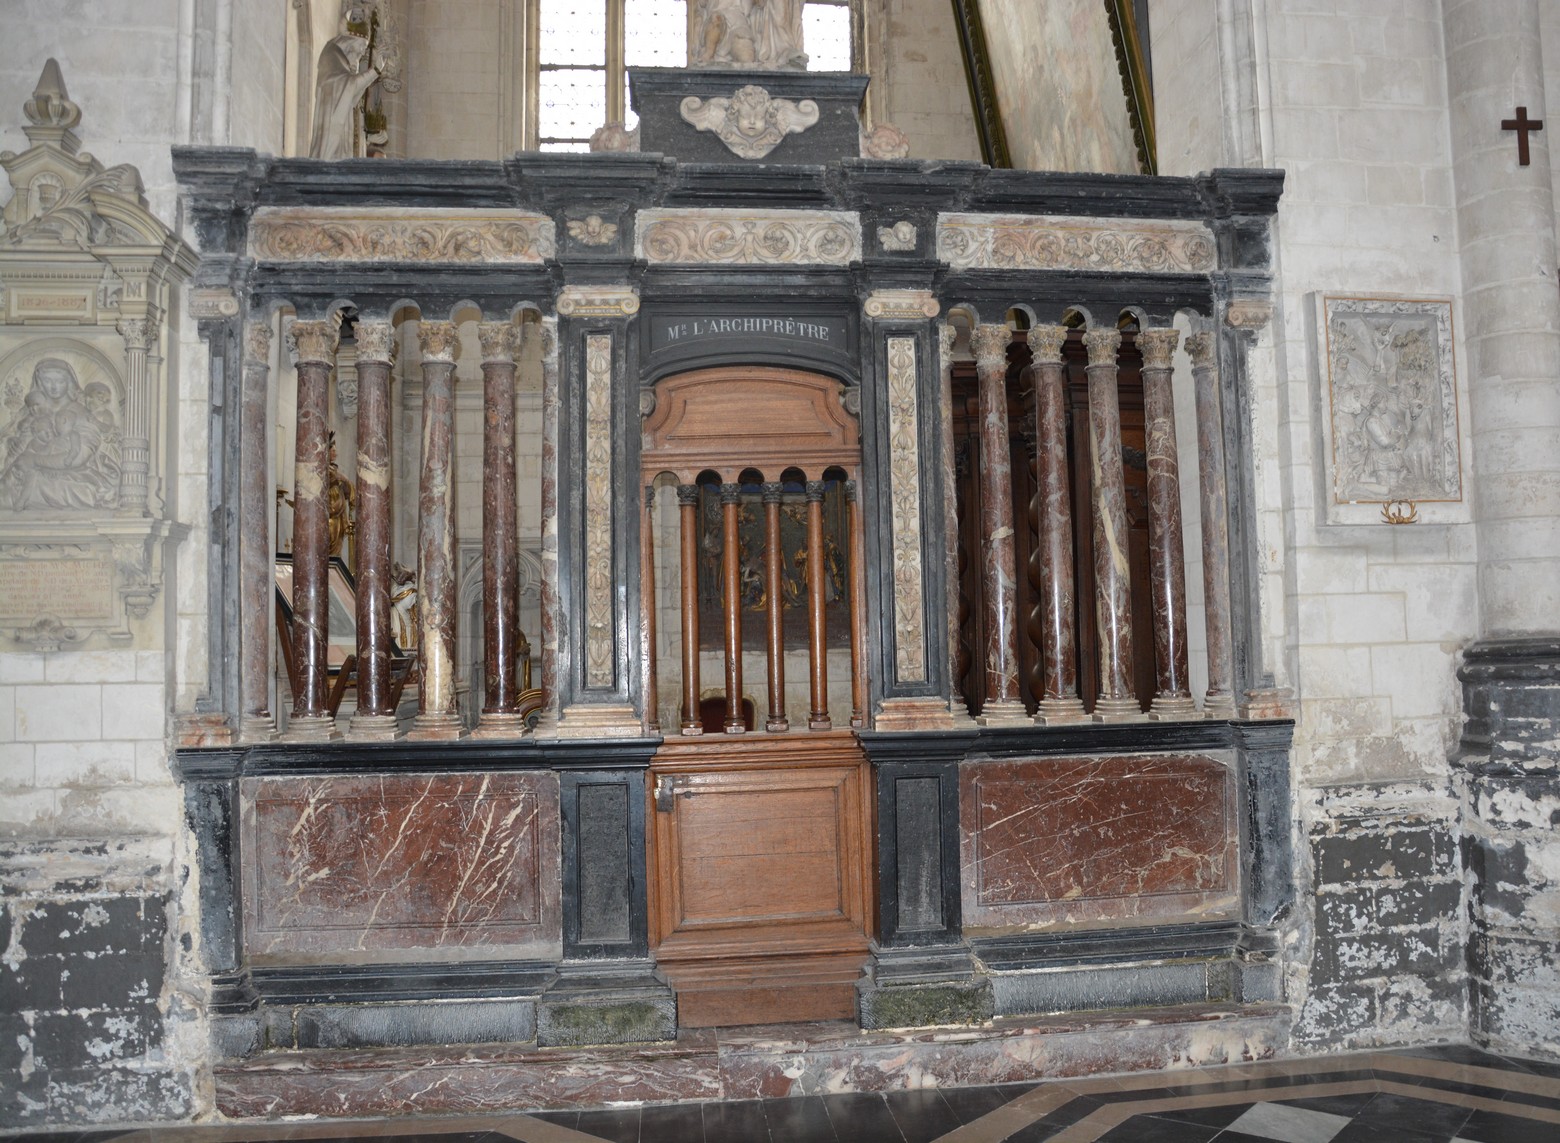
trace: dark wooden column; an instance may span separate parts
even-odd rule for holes
[[[1151,702],[1150,717],[1167,721],[1198,717],[1189,687],[1185,576],[1180,483],[1171,375],[1173,353],[1180,335],[1173,327],[1141,330],[1136,340],[1142,355],[1146,432],[1147,478],[1150,513],[1150,573],[1156,664],[1156,693]]]
[[[765,559],[767,618],[768,715],[765,729],[770,732],[783,733],[789,729],[785,696],[783,551],[782,547],[780,511],[783,487],[780,482],[765,482],[761,488],[765,517]]]
[[[832,728],[828,700],[825,592],[826,576],[822,519],[824,481],[807,481],[805,485],[807,512],[807,579],[809,614],[810,698],[809,730],[828,730]]]
[[[1133,691],[1132,670],[1131,592],[1118,382],[1117,355],[1121,338],[1115,328],[1094,328],[1083,336],[1087,351],[1091,466],[1094,479],[1093,500],[1093,533],[1096,585],[1096,615],[1100,662],[1100,691],[1093,714],[1094,721],[1108,722],[1138,720],[1143,714]]]
[[[294,700],[286,740],[307,741],[337,737],[334,719],[326,707],[328,620],[328,555],[329,541],[327,487],[329,460],[328,386],[338,340],[338,320],[293,321],[288,335],[296,350],[297,396],[293,534],[293,600]]]
[[[848,565],[849,583],[851,678],[852,709],[850,724],[855,730],[866,727],[867,687],[865,631],[865,556],[856,479],[844,482],[849,515],[847,520],[849,553]]]
[[[240,740],[246,742],[265,741],[276,738],[275,720],[270,707],[270,686],[272,675],[272,603],[274,587],[271,492],[268,483],[268,395],[272,329],[267,321],[251,320],[244,327],[240,430],[240,547],[239,551],[240,633]]]
[[[1208,677],[1203,713],[1209,718],[1234,718],[1236,713],[1233,689],[1233,668],[1228,511],[1223,424],[1216,357],[1218,340],[1211,331],[1190,334],[1185,344],[1192,361],[1197,420],[1200,505]]]
[[[724,729],[727,734],[740,734],[746,730],[742,704],[743,696],[740,540],[741,485],[736,483],[722,483],[721,491],[723,534],[722,565],[724,612],[726,714]]]
[[[1034,721],[1043,725],[1083,721],[1086,716],[1078,691],[1072,500],[1067,457],[1065,371],[1061,352],[1069,332],[1063,325],[1046,325],[1032,328],[1027,338],[1031,351],[1036,410],[1036,447],[1042,631],[1040,651],[1042,691]]]
[[[357,708],[349,724],[348,736],[355,740],[381,740],[395,738],[397,726],[391,695],[390,643],[391,533],[390,377],[395,343],[393,326],[387,321],[359,321],[354,328],[359,392],[357,424],[357,519],[356,578]]]
[[[1012,333],[1005,324],[983,324],[976,328],[971,339],[977,363],[979,406],[981,419],[982,579],[987,633],[984,670],[985,684],[984,701],[978,721],[987,725],[1015,724],[1028,721],[1019,686],[1017,590],[1006,389],[1007,353]]]
[[[456,611],[452,466],[453,462],[453,386],[458,332],[453,321],[423,321],[418,324],[423,376],[421,471],[419,491],[418,602],[420,613],[421,676],[418,711],[408,737],[419,739],[450,739],[464,735],[455,699]]]
[[[485,322],[478,325],[484,383],[482,516],[483,522],[483,564],[484,702],[475,735],[485,738],[511,738],[524,734],[524,722],[519,712],[518,536],[514,420],[517,328],[508,322]]]
[[[677,491],[680,519],[681,563],[681,604],[682,694],[681,734],[698,735],[703,733],[699,707],[700,697],[700,646],[698,576],[699,487],[695,484],[679,485]]]

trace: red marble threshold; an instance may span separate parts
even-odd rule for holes
[[[662,1102],[726,1100],[966,1086],[1243,1062],[1271,1058],[1287,1048],[1292,1012],[1283,1005],[1201,1005],[1002,1019],[983,1026],[865,1032],[848,1023],[800,1024],[688,1031],[673,1044],[541,1049],[519,1045],[272,1052],[219,1064],[214,1070],[217,1109],[229,1118],[467,1113]]]

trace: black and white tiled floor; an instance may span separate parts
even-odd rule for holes
[[[520,1113],[497,1116],[123,1128],[0,1137],[44,1143],[276,1143],[293,1140],[334,1143],[390,1138],[406,1143],[811,1143],[1337,1143],[1560,1143],[1560,1064],[1495,1055],[1472,1048],[1454,1046],[1061,1081],[875,1094],[841,1094],[770,1100]]]

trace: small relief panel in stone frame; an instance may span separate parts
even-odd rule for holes
[[[1460,398],[1456,381],[1452,306],[1450,298],[1318,295],[1315,303],[1320,381],[1325,520],[1335,524],[1456,523],[1468,520],[1463,480]]]

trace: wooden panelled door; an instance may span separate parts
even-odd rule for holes
[[[663,380],[645,427],[644,476],[650,502],[671,506],[671,495],[653,489],[676,484],[676,510],[647,513],[646,549],[665,558],[648,558],[645,582],[647,708],[666,736],[651,765],[647,808],[651,939],[658,966],[678,994],[679,1024],[690,1027],[851,1018],[870,939],[873,847],[870,767],[849,726],[861,723],[865,657],[861,654],[860,527],[852,492],[861,457],[857,424],[840,403],[840,382],[814,373],[756,367],[708,369]],[[851,699],[846,709],[830,709],[829,670],[848,662]],[[677,676],[677,702],[660,711],[659,683]],[[706,660],[721,667],[707,672],[717,687],[706,693],[700,674]],[[786,687],[787,660],[796,678]]]

